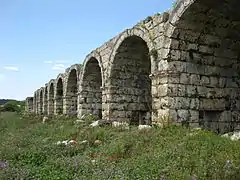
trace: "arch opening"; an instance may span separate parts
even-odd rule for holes
[[[34,109],[33,108],[33,97],[28,97],[27,99],[26,97],[25,111],[29,113],[32,113]]]
[[[48,114],[48,101],[47,94],[48,96],[47,87],[45,87],[44,90],[44,100],[43,105],[44,109],[43,107],[43,112],[44,114]]]
[[[91,114],[97,118],[102,120],[102,74],[101,69],[99,63],[97,59],[92,57],[89,60],[86,64],[85,67],[80,88],[80,100],[81,98],[80,104],[81,108],[79,109],[83,112],[80,114]]]
[[[70,73],[69,74],[67,85],[66,94],[66,110],[68,115],[71,115],[76,116],[77,114],[77,96],[78,90],[77,83],[78,85],[77,80],[78,80],[77,71],[76,69],[72,69]]]
[[[35,92],[34,94],[33,105],[35,115],[37,112],[37,96]]]
[[[34,104],[33,106],[34,100],[33,99],[35,98],[31,97],[29,101],[29,105],[30,109],[29,107],[31,113],[32,112],[33,114],[34,110]]]
[[[110,110],[109,115],[110,119],[121,121],[127,121],[134,125],[145,124],[151,124],[152,99],[151,90],[152,83],[149,76],[151,72],[151,62],[149,54],[149,49],[145,41],[141,38],[137,36],[130,36],[123,41],[117,50],[114,58],[110,76]]]
[[[54,85],[55,84],[51,83],[49,89],[49,94],[48,109],[48,114],[50,115],[54,114]]]
[[[177,120],[181,122],[185,122],[199,126],[213,131],[219,133],[223,133],[233,131],[239,125],[240,105],[240,61],[239,57],[240,53],[240,15],[239,13],[240,1],[236,0],[228,1],[221,1],[213,0],[209,1],[203,0],[197,0],[185,9],[180,18],[175,25],[176,28],[171,36],[172,41],[170,55],[171,58],[170,67],[180,61],[185,67],[180,76],[180,85],[175,84],[171,85],[173,89],[176,88],[186,89],[185,97],[187,96],[185,103],[180,104],[176,107],[171,107],[172,110],[177,112]],[[182,56],[176,57],[176,52]],[[176,94],[170,96],[180,97]]]
[[[40,97],[39,102],[39,114],[42,114],[43,112],[43,90],[40,90],[40,94],[39,99]]]
[[[56,114],[63,114],[63,82],[62,78],[59,78],[58,83],[57,81],[56,94]]]

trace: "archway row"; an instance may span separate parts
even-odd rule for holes
[[[153,60],[149,52],[154,48],[146,33],[144,33],[140,30],[132,29],[121,34],[115,45],[109,58],[109,63],[105,72],[103,72],[103,69],[100,56],[96,53],[87,57],[84,65],[80,83],[80,101],[79,99],[80,107],[80,116],[86,113],[90,113],[98,118],[102,118],[110,120],[127,121],[133,124],[147,124],[151,123],[152,105],[152,85],[150,77],[153,68],[151,64]],[[106,78],[104,78],[104,73],[105,73]]]
[[[147,35],[143,37],[141,33],[135,30],[133,31],[128,31],[123,33],[116,43],[109,58],[109,65],[104,73],[102,60],[100,54],[94,51],[86,57],[81,73],[79,73],[79,69],[74,68],[74,66],[69,68],[65,78],[63,74],[60,74],[54,83],[48,83],[49,103],[53,93],[51,89],[55,88],[55,114],[63,114],[65,105],[67,113],[68,107],[73,107],[75,113],[79,109],[79,115],[87,114],[91,113],[98,118],[102,118],[111,120],[128,121],[133,124],[145,124],[151,122],[152,103],[151,90],[152,83],[149,76],[151,73],[151,59],[149,51],[150,51],[149,47],[153,47]],[[75,103],[76,101],[77,94],[79,94],[79,108],[70,103]],[[103,77],[105,72],[107,78]],[[104,109],[102,105],[107,105]],[[109,82],[105,80],[109,78]]]

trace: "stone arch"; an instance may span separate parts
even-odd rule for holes
[[[44,98],[43,105],[43,112],[44,114],[48,114],[48,84],[45,84],[44,91],[44,96],[43,100]]]
[[[33,99],[35,98],[31,97],[27,97],[26,100],[25,107],[25,111],[28,113],[33,113]]]
[[[55,89],[55,113],[56,115],[61,114],[63,114],[63,105],[64,89],[64,76],[63,74],[59,74],[56,80]]]
[[[153,40],[151,40],[151,36],[148,31],[143,28],[139,27],[133,27],[135,28],[125,30],[124,32],[120,34],[114,45],[110,55],[108,66],[109,67],[107,73],[106,72],[108,79],[111,77],[112,67],[114,60],[115,57],[118,52],[117,51],[122,44],[123,41],[129,37],[134,36],[141,38],[146,43],[149,50],[149,54],[154,51],[156,50],[154,46]],[[151,70],[152,74],[157,68],[156,59],[155,61],[154,57],[150,56],[151,64]]]
[[[37,114],[37,91],[35,91],[34,94],[33,107],[34,105],[33,109],[34,107],[34,113]]]
[[[101,57],[95,52],[87,56],[84,62],[83,68],[80,79],[79,94],[79,115],[82,116],[83,114],[87,114],[91,113],[93,115],[97,118],[102,119],[102,88],[104,85],[104,80],[103,69],[101,59]]]
[[[42,88],[44,87],[40,88],[39,93],[39,114],[43,114],[43,101],[44,93],[43,95],[44,91],[44,88]]]
[[[171,13],[165,35],[170,38],[168,58],[168,69],[179,73],[179,80],[171,83],[168,88],[170,93],[169,96],[179,99],[183,103],[174,104],[170,105],[170,110],[176,120],[181,122],[185,122],[206,128],[218,132],[225,132],[234,130],[239,123],[240,99],[240,74],[238,73],[240,68],[239,58],[240,50],[240,16],[239,12],[240,2],[237,0],[228,1],[208,0],[193,0],[189,1],[179,0]],[[177,88],[179,92],[173,90]]]
[[[97,62],[99,67],[100,67],[101,73],[102,84],[101,85],[103,88],[105,85],[105,81],[104,70],[103,66],[102,57],[101,57],[99,52],[95,50],[95,51],[92,52],[88,55],[87,56],[84,61],[83,65],[79,74],[79,80],[80,84],[79,89],[81,89],[81,85],[82,81],[83,78],[85,73],[86,73],[86,67],[90,59],[94,58]]]
[[[48,113],[49,115],[53,115],[54,113],[54,94],[55,84],[55,80],[53,79],[51,79],[48,84]]]
[[[77,101],[78,89],[79,81],[78,83],[79,78],[80,66],[79,64],[74,64],[69,68],[67,72],[66,83],[66,88],[65,93],[66,91],[65,100],[66,114],[71,115],[77,115],[77,110],[78,106]]]
[[[109,79],[109,85],[108,83],[109,91],[108,101],[109,107],[109,118],[114,120],[123,121],[128,121],[132,124],[151,124],[152,100],[151,92],[152,86],[150,75],[154,69],[151,62],[155,63],[153,57],[150,56],[150,52],[153,48],[153,47],[149,38],[146,34],[142,33],[138,30],[132,29],[123,34],[117,42],[110,57],[110,61],[112,65],[110,66]]]

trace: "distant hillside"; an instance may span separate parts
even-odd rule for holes
[[[6,104],[9,100],[10,102],[10,99],[0,99],[0,105]]]
[[[22,105],[24,101],[19,101],[11,99],[0,99],[0,105],[3,105],[10,101],[13,101],[18,102],[16,103]]]

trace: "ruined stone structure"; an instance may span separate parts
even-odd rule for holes
[[[63,91],[66,83],[65,82],[64,74],[59,74],[56,80],[55,79],[55,83],[54,87],[55,85],[54,96],[55,99],[54,104],[54,114],[57,115],[63,114],[63,103],[64,99],[63,95],[64,93]]]
[[[47,89],[48,93],[48,95],[47,99],[48,97],[47,103],[48,115],[50,115],[54,114],[54,96],[55,84],[55,80],[53,79],[51,79],[48,84],[48,91]]]
[[[177,122],[213,129],[214,131],[221,132],[229,131],[235,128],[239,123],[240,97],[240,75],[239,71],[240,67],[239,59],[240,45],[240,15],[238,11],[240,2],[236,0],[221,1],[217,0],[178,0],[171,11],[149,17],[139,23],[132,28],[126,30],[90,53],[85,59],[82,67],[75,65],[58,76],[56,80],[48,83],[48,114],[68,114],[71,107],[80,116],[86,113],[90,113],[101,119],[127,121],[133,124],[143,124],[158,123],[161,117],[167,116]],[[38,114],[42,113],[43,90],[38,90],[34,95],[34,111]],[[50,107],[50,96],[54,103],[54,111]]]
[[[47,115],[48,113],[48,84],[46,83],[44,88],[43,91],[43,114]]]
[[[25,111],[31,113],[35,112],[34,111],[33,107],[35,106],[33,106],[34,100],[34,98],[32,97],[27,97],[26,100]]]
[[[76,64],[75,64],[66,70],[65,75],[66,73],[65,84],[66,84],[64,88],[66,90],[64,90],[63,113],[69,115],[73,116],[76,115],[77,115],[78,107],[78,101],[77,103],[78,97],[79,78],[80,72],[80,65]]]

